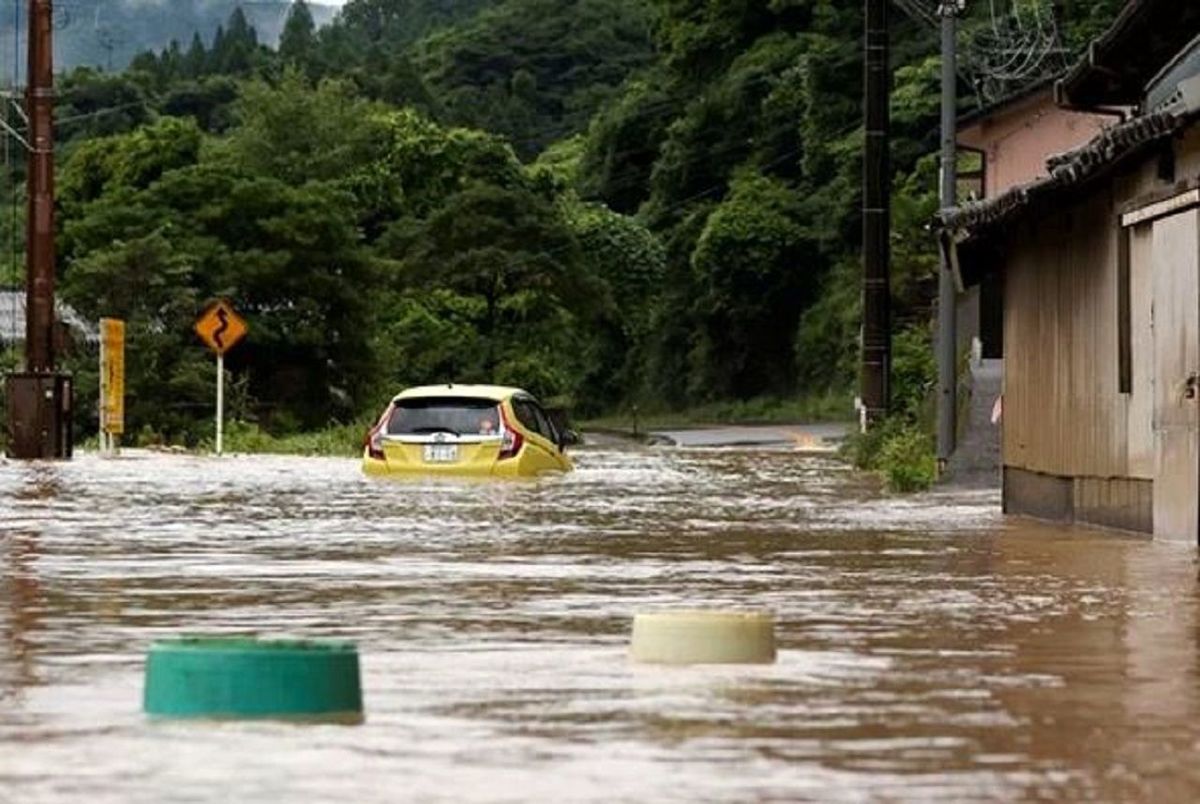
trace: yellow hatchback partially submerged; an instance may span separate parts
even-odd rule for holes
[[[576,435],[548,413],[533,396],[520,389],[498,386],[452,384],[411,388],[395,396],[364,440],[363,471],[370,475],[534,476],[570,471],[574,466],[564,450],[578,441]]]

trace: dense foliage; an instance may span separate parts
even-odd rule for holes
[[[236,412],[279,433],[362,417],[400,384],[495,379],[568,400],[583,414],[634,405],[662,408],[846,392],[853,388],[859,321],[858,249],[861,154],[861,5],[807,0],[350,0],[332,25],[320,26],[304,2],[294,4],[276,50],[265,46],[247,16],[235,10],[215,38],[141,54],[123,74],[78,69],[63,79],[62,287],[65,298],[90,318],[112,314],[130,320],[131,421],[168,437],[194,442],[204,432],[213,367],[189,329],[195,313],[216,296],[230,297],[251,323],[251,337],[228,358],[238,391]],[[937,259],[924,227],[935,208],[938,62],[934,30],[902,17],[895,27],[895,170],[894,293],[907,369],[896,383],[899,418],[915,427],[930,376],[925,350]],[[1115,2],[1060,4],[1074,46],[1111,17]]]

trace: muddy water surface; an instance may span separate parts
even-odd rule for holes
[[[1001,519],[992,493],[944,494],[917,500],[890,500],[833,462],[785,451],[583,450],[574,475],[532,484],[370,483],[350,460],[141,456],[39,467],[0,462],[0,801],[589,801],[1006,800],[1031,798],[1182,801],[1200,799],[1200,602],[1194,549]],[[362,726],[153,723],[140,713],[142,658],[152,639],[186,633],[352,638],[362,652],[367,720]],[[779,617],[780,659],[771,667],[665,669],[631,666],[626,657],[630,618],[638,610],[674,606],[766,607]]]

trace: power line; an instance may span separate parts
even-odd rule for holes
[[[972,21],[964,14],[958,73],[978,94],[983,103],[999,100],[1037,80],[1057,73],[1069,65],[1070,56],[1050,0],[988,0],[985,18]],[[911,17],[932,28],[940,26],[940,10],[945,0],[892,0]],[[971,0],[977,4],[983,0]]]

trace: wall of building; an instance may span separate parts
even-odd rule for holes
[[[1123,394],[1119,386],[1118,297],[1121,214],[1184,187],[1200,184],[1200,126],[1195,126],[1173,143],[1175,176],[1168,176],[1158,155],[1150,155],[1127,173],[1091,189],[1084,199],[1028,218],[1008,235],[1004,304],[1005,373],[1003,447],[1006,511],[1146,531],[1152,528],[1148,505],[1155,472],[1153,287],[1154,239],[1151,224],[1129,228],[1131,391]]]
[[[1093,139],[1105,126],[1113,123],[1115,118],[1061,109],[1054,104],[1052,92],[1048,89],[1023,102],[1016,103],[963,128],[959,135],[959,142],[962,146],[982,151],[985,156],[985,191],[987,197],[994,197],[1013,187],[1028,183],[1047,174],[1046,162],[1049,157],[1079,147]]]
[[[984,193],[986,197],[995,197],[1016,186],[1028,183],[1047,174],[1046,162],[1049,157],[1084,145],[1116,118],[1060,109],[1054,104],[1052,91],[1047,89],[1031,97],[1011,103],[964,126],[959,133],[959,146],[982,152],[984,156]],[[978,338],[983,342],[985,358],[1003,357],[999,333],[1001,297],[999,284],[989,284],[985,287],[972,287],[959,299],[957,328],[960,355],[970,349],[972,340]]]
[[[1057,476],[1128,476],[1128,403],[1118,391],[1116,262],[1118,233],[1111,193],[1103,193],[1072,209],[1025,223],[1013,241],[1006,269],[1005,316],[1005,379],[1003,452],[1006,466]]]

